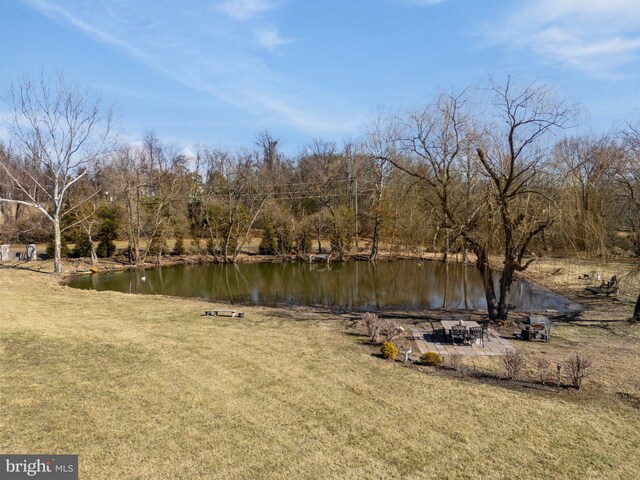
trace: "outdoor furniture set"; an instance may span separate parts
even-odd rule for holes
[[[459,319],[443,320],[440,321],[442,328],[436,329],[432,320],[430,320],[434,337],[438,335],[444,337],[445,341],[451,342],[452,344],[469,345],[475,345],[480,344],[484,348],[484,339],[487,335],[488,321],[487,319],[480,324],[467,318],[467,319],[457,318]]]

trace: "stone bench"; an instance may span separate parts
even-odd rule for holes
[[[242,312],[235,310],[205,310],[204,315],[205,316],[225,316],[232,317],[244,318],[244,312]]]

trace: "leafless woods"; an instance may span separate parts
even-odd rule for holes
[[[483,279],[489,312],[492,318],[504,318],[508,315],[510,290],[514,277],[540,255],[569,252],[587,256],[640,255],[640,123],[631,121],[624,130],[603,135],[576,136],[571,128],[577,124],[575,107],[556,95],[547,84],[520,85],[508,78],[501,82],[490,81],[484,89],[439,95],[423,107],[397,113],[378,111],[363,127],[361,137],[338,143],[316,138],[294,155],[285,155],[278,139],[265,130],[248,149],[229,150],[194,144],[189,151],[164,143],[150,132],[141,143],[115,146],[110,112],[102,107],[100,99],[58,77],[50,79],[25,80],[9,90],[8,100],[13,113],[11,141],[0,147],[0,231],[3,241],[46,241],[52,237],[56,271],[61,269],[60,259],[65,241],[76,244],[81,236],[93,247],[93,235],[103,230],[107,218],[111,234],[127,242],[127,260],[137,266],[171,253],[168,240],[175,239],[175,253],[182,253],[187,238],[193,254],[209,255],[221,262],[235,262],[253,237],[265,236],[263,252],[277,255],[329,251],[340,258],[355,252],[375,260],[382,254],[437,252],[445,260],[455,253],[475,263]],[[489,257],[499,255],[502,260],[501,270],[490,269]]]

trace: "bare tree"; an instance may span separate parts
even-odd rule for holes
[[[65,200],[71,188],[93,168],[111,148],[111,112],[102,108],[100,97],[95,97],[77,85],[67,85],[62,73],[52,78],[43,74],[37,79],[25,78],[18,84],[9,86],[7,100],[13,114],[12,135],[23,157],[23,163],[9,164],[0,158],[0,165],[12,183],[12,190],[8,196],[2,197],[0,201],[24,205],[39,210],[52,225],[54,233],[54,274],[62,274],[61,253],[61,237],[64,230],[74,224],[61,228],[61,217],[69,213],[92,197],[96,192],[91,193],[65,209]]]
[[[575,353],[567,358],[565,361],[567,368],[566,373],[575,389],[580,389],[584,378],[588,377],[591,373],[592,363],[590,359],[578,353]]]
[[[70,192],[69,199],[71,203],[78,203],[84,198],[88,200],[80,204],[73,212],[71,217],[76,225],[83,231],[87,238],[88,242],[90,256],[93,266],[98,266],[98,259],[96,250],[93,239],[93,234],[98,223],[96,200],[91,193],[101,190],[94,182],[96,176],[86,176],[77,183],[74,189]]]
[[[501,358],[501,361],[507,375],[507,379],[512,380],[517,380],[519,376],[525,365],[525,357],[523,352],[519,350],[515,349],[508,349],[505,353]]]
[[[408,156],[407,160],[393,161],[394,165],[425,182],[431,191],[433,211],[438,222],[434,229],[445,231],[445,258],[451,242],[459,238],[476,254],[476,265],[482,277],[490,319],[507,319],[510,290],[517,271],[526,269],[531,261],[524,261],[531,244],[552,222],[545,167],[548,161],[546,138],[573,118],[573,110],[554,98],[548,88],[532,85],[516,91],[508,78],[503,86],[492,82],[489,90],[494,98],[491,107],[497,121],[480,128],[474,127],[468,114],[464,112],[464,95],[442,95],[428,108],[410,114],[404,129],[401,141]],[[499,297],[496,293],[490,262],[490,253],[497,244],[503,249],[504,266],[501,273]]]
[[[492,273],[489,262],[489,237],[486,233],[489,225],[482,225],[481,220],[486,217],[487,203],[480,193],[475,165],[470,161],[469,146],[471,128],[469,116],[464,111],[464,102],[463,94],[457,95],[440,95],[435,102],[424,109],[410,113],[401,133],[401,143],[408,156],[392,161],[395,166],[424,182],[428,188],[427,200],[432,208],[436,223],[435,228],[436,236],[441,229],[446,232],[445,260],[451,242],[461,237],[465,245],[469,245],[476,255],[476,265],[481,275],[485,292],[489,313],[492,318],[497,318],[497,302]]]
[[[624,132],[624,141],[627,153],[625,160],[616,170],[616,179],[623,187],[623,194],[627,201],[629,206],[629,221],[633,230],[636,250],[636,254],[640,256],[640,127],[629,126],[626,132]],[[640,293],[635,306],[633,318],[635,322],[640,322]]]
[[[313,199],[317,209],[313,218],[313,223],[317,234],[318,250],[321,249],[320,236],[326,229],[325,209],[329,211],[331,217],[330,239],[332,252],[336,252],[341,259],[349,248],[349,237],[352,229],[344,229],[347,216],[341,206],[341,201],[346,197],[345,193],[340,191],[340,187],[349,184],[344,178],[346,164],[343,157],[339,153],[335,143],[314,138],[306,148],[299,161],[299,166],[301,170],[301,177],[307,188],[307,194]]]
[[[112,180],[119,196],[124,204],[125,217],[124,221],[128,238],[130,260],[133,265],[143,265],[150,254],[156,254],[157,262],[166,249],[166,241],[173,232],[179,216],[177,205],[186,195],[192,176],[187,167],[187,157],[178,153],[177,148],[163,145],[153,133],[146,133],[141,147],[125,146],[119,149],[114,158],[112,169]]]
[[[153,133],[147,133],[143,141],[143,146],[138,152],[146,179],[143,204],[146,215],[146,219],[144,231],[147,241],[141,255],[141,260],[143,264],[150,253],[155,253],[159,261],[161,255],[166,249],[166,241],[172,232],[172,227],[176,214],[174,207],[181,198],[187,184],[187,160],[185,156],[178,153],[176,148],[164,146]]]
[[[640,257],[640,128],[629,126],[627,130],[623,133],[623,138],[625,150],[625,155],[621,161],[617,163],[615,174],[615,180],[621,187],[623,197],[627,204],[628,222],[634,235],[637,253]]]
[[[384,112],[379,110],[370,121],[366,131],[363,148],[372,170],[374,190],[371,212],[373,219],[371,248],[369,257],[370,261],[376,261],[379,253],[380,232],[383,216],[383,195],[392,176],[392,157],[397,156],[396,145],[398,137],[397,124]]]
[[[128,237],[130,262],[134,265],[141,265],[141,249],[140,242],[142,235],[142,218],[143,214],[142,201],[143,189],[145,185],[143,170],[135,149],[128,145],[119,149],[114,158],[112,169],[112,179],[116,192],[124,204],[126,233]]]
[[[607,219],[612,219],[615,215],[608,208],[611,202],[610,187],[615,157],[619,151],[609,138],[603,137],[582,136],[564,139],[555,146],[556,169],[560,182],[558,188],[562,195],[563,232],[578,252],[596,252],[601,255],[605,255],[607,250]]]
[[[551,203],[544,185],[545,173],[550,157],[546,138],[565,126],[575,117],[575,109],[555,97],[547,87],[533,84],[520,89],[513,87],[509,77],[502,86],[492,81],[490,91],[494,97],[493,108],[498,122],[487,125],[476,140],[477,159],[491,186],[490,198],[497,212],[500,239],[504,261],[500,278],[500,291],[497,318],[506,319],[508,315],[510,291],[516,272],[525,270],[534,259],[525,260],[532,242],[552,224],[553,218],[550,212]]]
[[[210,233],[210,249],[216,257],[220,252],[224,263],[236,263],[242,249],[249,240],[252,228],[271,194],[272,185],[259,180],[258,173],[263,165],[252,152],[244,152],[234,155],[222,150],[205,151],[207,173],[203,197],[207,213],[207,223]]]

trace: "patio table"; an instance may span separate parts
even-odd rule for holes
[[[461,324],[459,320],[442,320],[441,323],[445,331],[445,335],[449,337],[451,330],[452,326]],[[474,321],[468,320],[464,320],[466,321],[462,321],[462,325],[464,326],[467,331],[472,327],[481,327],[481,325]]]
[[[458,325],[461,323],[457,320],[442,320],[441,323],[447,334],[449,334],[452,326],[454,325]],[[470,327],[481,327],[481,325],[474,321],[464,321],[463,320],[462,325],[466,327],[467,331]]]

